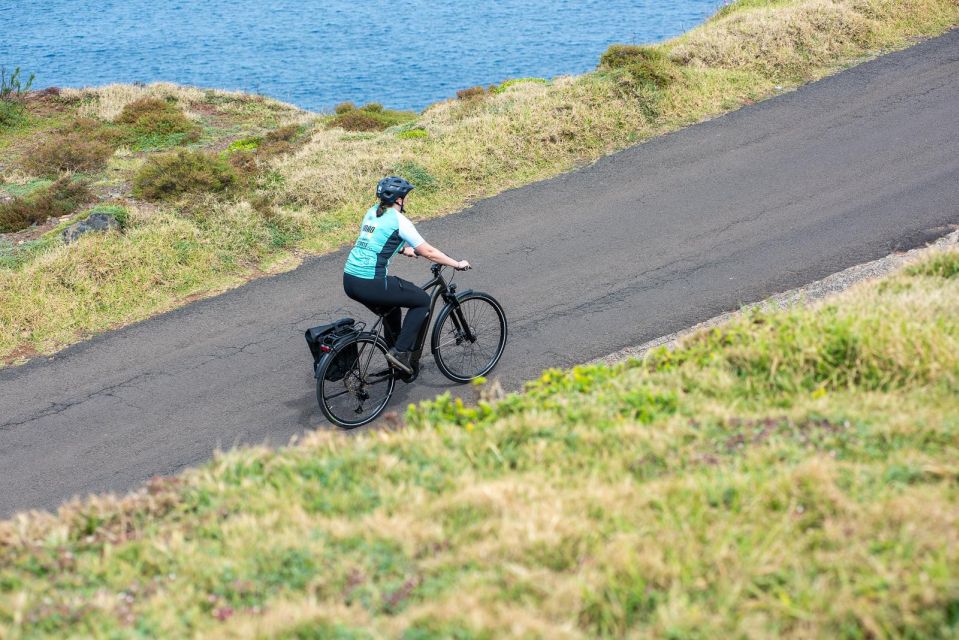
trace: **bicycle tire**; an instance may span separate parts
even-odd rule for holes
[[[365,333],[337,344],[332,352],[325,354],[317,369],[316,393],[318,403],[325,417],[333,423],[343,428],[350,429],[365,425],[379,417],[385,409],[395,388],[395,371],[385,359],[386,343],[373,334]],[[327,372],[338,356],[342,355],[348,346],[357,343],[358,356],[347,366],[347,370],[341,379],[333,381],[325,379]],[[384,384],[382,398],[374,403],[372,409],[363,410],[363,406],[369,399],[362,396],[366,388]],[[337,398],[344,398],[344,402],[331,403]],[[367,361],[368,349],[374,350]],[[367,371],[360,371],[366,365]],[[375,376],[375,380],[370,380],[370,376]]]
[[[431,349],[438,367],[443,375],[455,382],[464,383],[489,373],[497,364],[505,348],[508,332],[507,320],[502,306],[490,295],[480,292],[470,292],[458,300],[458,305],[448,304],[442,309],[434,325],[431,337]],[[470,327],[480,333],[471,341],[462,335],[462,329],[458,327],[457,309]],[[476,363],[476,346],[483,338],[488,356]],[[454,347],[462,350],[460,361],[461,365],[457,366],[454,361]],[[497,332],[498,336],[492,336],[492,332]],[[470,364],[464,363],[468,357]],[[488,336],[495,339],[488,340]]]

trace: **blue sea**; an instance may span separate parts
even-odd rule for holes
[[[391,108],[420,109],[463,88],[500,82],[511,77],[552,77],[592,70],[609,43],[652,43],[677,35],[699,24],[722,4],[721,0],[636,1],[618,0],[505,0],[473,3],[450,0],[325,0],[0,0],[0,63],[8,69],[18,66],[37,75],[35,86],[83,87],[111,83],[163,81],[260,93],[313,110],[328,110],[341,101],[378,101]]]

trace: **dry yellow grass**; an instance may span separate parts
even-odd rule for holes
[[[82,101],[79,111],[79,115],[113,121],[128,104],[144,98],[160,98],[175,97],[181,104],[202,103],[208,100],[210,94],[220,98],[240,100],[249,100],[251,95],[240,92],[205,89],[166,82],[158,82],[143,85],[113,84],[92,88],[75,89],[69,88],[62,90],[63,95],[68,98],[75,97]],[[297,107],[271,100],[292,112],[302,112]]]

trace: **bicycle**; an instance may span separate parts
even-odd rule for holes
[[[384,317],[392,308],[378,309],[378,319],[368,332],[365,323],[349,318],[307,330],[306,338],[314,357],[317,402],[327,419],[343,428],[356,428],[375,420],[385,409],[393,393],[397,377],[411,383],[419,375],[419,363],[437,303],[442,298],[444,305],[435,318],[430,339],[430,350],[441,373],[453,382],[464,383],[489,373],[501,358],[507,338],[507,321],[501,305],[489,294],[471,290],[457,292],[456,284],[443,278],[441,265],[433,263],[431,270],[433,278],[421,287],[431,293],[429,312],[418,337],[412,358],[413,374],[406,377],[386,360],[385,354],[389,347],[383,328]]]

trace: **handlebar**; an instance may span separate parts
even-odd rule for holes
[[[440,271],[442,270],[444,266],[434,262],[431,266],[431,271],[434,277],[439,275]],[[458,271],[466,271],[472,268],[471,266],[461,270],[454,267],[453,268]]]

